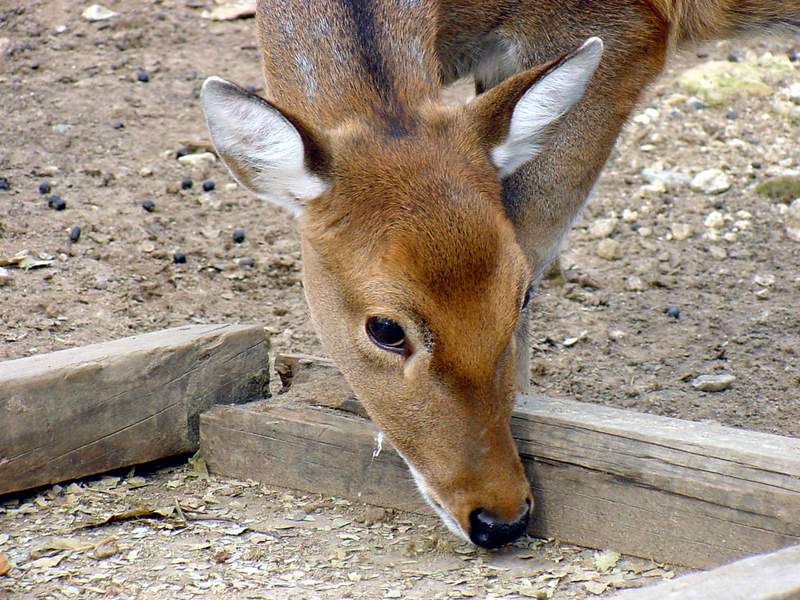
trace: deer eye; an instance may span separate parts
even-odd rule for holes
[[[371,340],[380,348],[393,352],[401,354],[405,353],[405,333],[401,326],[393,320],[383,317],[371,317],[367,319],[366,328],[367,333]]]
[[[527,288],[527,289],[525,293],[522,305],[522,310],[526,309],[530,303],[531,297],[533,293],[533,285],[532,285]]]

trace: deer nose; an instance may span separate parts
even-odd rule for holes
[[[509,543],[520,537],[527,529],[529,521],[531,504],[530,500],[526,500],[521,509],[518,517],[512,521],[502,521],[483,508],[476,509],[469,515],[470,527],[469,538],[476,545],[486,549],[493,549]]]

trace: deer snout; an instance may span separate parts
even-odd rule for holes
[[[478,508],[472,511],[469,516],[470,527],[469,532],[469,538],[475,545],[488,549],[494,549],[512,542],[520,537],[527,530],[532,506],[530,499],[526,499],[515,516],[509,521],[499,518],[490,511],[483,508]]]

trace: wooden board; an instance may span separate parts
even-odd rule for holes
[[[215,404],[244,402],[267,395],[269,379],[268,340],[261,325],[193,325],[52,353],[0,363],[0,495],[191,451],[197,448],[199,413]]]
[[[538,503],[531,529],[534,534],[593,548],[612,548],[632,555],[693,567],[716,566],[747,555],[800,543],[800,440],[633,412],[586,403],[542,397],[521,397],[513,414],[512,427]],[[385,443],[381,456],[373,460],[375,426],[351,414],[355,400],[337,370],[327,361],[316,366],[312,357],[276,357],[277,371],[290,370],[282,377],[289,392],[277,398],[293,400],[294,406],[271,409],[268,403],[213,410],[201,419],[201,447],[211,469],[220,474],[253,479],[328,495],[339,495],[406,510],[427,510],[417,497],[402,461]],[[320,396],[326,406],[344,409],[336,411],[308,406]]]
[[[624,592],[614,596],[612,600],[794,600],[800,599],[800,546],[794,546],[771,553],[752,557],[706,572],[696,573],[656,585]]]

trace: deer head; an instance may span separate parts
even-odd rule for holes
[[[219,155],[237,179],[265,199],[289,208],[297,217],[303,249],[305,294],[320,338],[372,418],[405,459],[423,496],[452,531],[484,547],[496,547],[517,538],[526,528],[533,499],[511,435],[509,421],[519,373],[527,384],[525,341],[528,301],[546,260],[524,255],[502,201],[502,181],[538,153],[546,151],[548,137],[583,93],[602,55],[602,42],[594,37],[572,54],[514,76],[463,106],[449,107],[425,100],[399,117],[354,119],[325,129],[216,77],[204,83],[202,98],[210,132]]]

